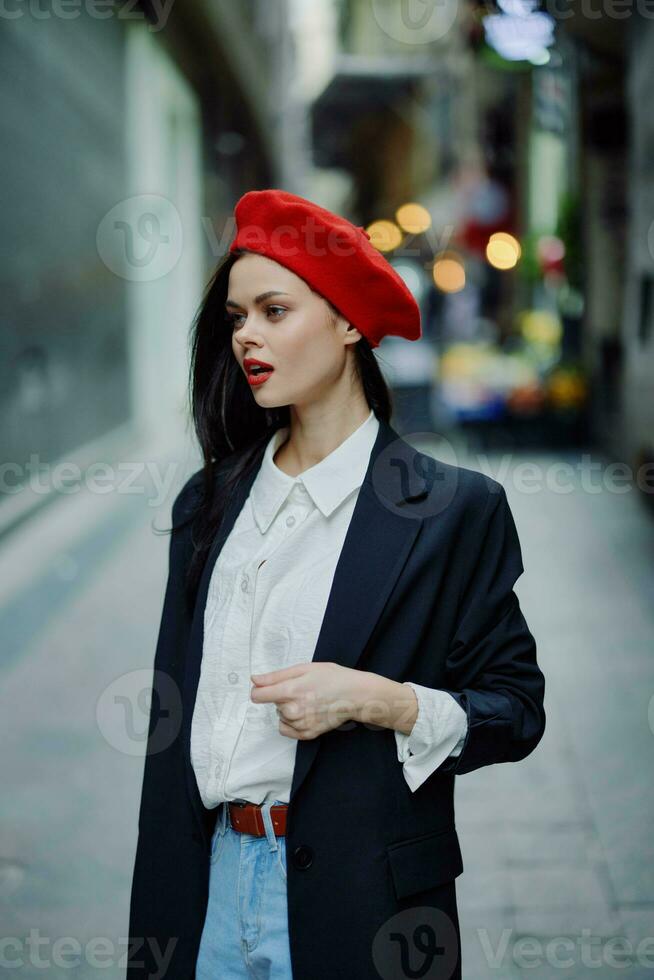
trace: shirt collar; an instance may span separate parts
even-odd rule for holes
[[[291,491],[296,485],[303,485],[318,509],[327,518],[353,490],[361,486],[368,466],[370,454],[378,433],[379,421],[371,408],[368,418],[337,447],[323,459],[295,477],[285,474],[273,461],[274,453],[286,439],[289,432],[288,426],[277,429],[267,443],[260,469],[251,489],[250,498],[255,519],[262,533],[265,533]]]

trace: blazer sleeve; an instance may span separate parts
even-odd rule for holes
[[[513,586],[524,569],[516,527],[503,486],[497,482],[486,500],[476,559],[463,587],[455,631],[447,657],[444,687],[466,712],[468,723],[466,738],[459,756],[449,758],[439,767],[439,771],[463,774],[494,763],[519,761],[533,751],[545,731],[544,695],[545,679],[537,663],[535,640],[527,625]]]

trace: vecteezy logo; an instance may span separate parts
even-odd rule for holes
[[[372,947],[372,956],[375,967],[382,980],[398,980],[402,978],[414,980],[449,980],[457,964],[459,955],[457,933],[452,921],[444,911],[430,906],[418,906],[399,912],[386,921],[374,936]]]
[[[156,280],[168,274],[177,264],[182,253],[183,241],[183,230],[179,213],[171,201],[159,194],[134,195],[118,203],[101,219],[96,236],[96,246],[101,259],[112,272],[124,279],[136,282],[147,282]]]
[[[413,432],[391,442],[381,451],[374,462],[372,472],[372,489],[387,508],[400,515],[413,519],[431,517],[443,512],[452,501],[457,490],[458,476],[455,450],[443,436],[432,432]],[[424,443],[426,449],[433,447],[435,455],[419,450],[418,445]],[[452,461],[448,466],[446,456],[451,456]]]
[[[391,3],[386,0],[373,0],[372,7],[375,19],[380,29],[392,39],[405,44],[426,44],[443,38],[451,29],[456,19],[458,11],[458,0],[395,0]]]
[[[146,743],[149,756],[167,749],[179,733],[182,715],[180,690],[172,677],[164,671],[143,669],[131,671],[118,677],[107,686],[96,703],[96,722],[105,741],[122,754],[141,757]]]

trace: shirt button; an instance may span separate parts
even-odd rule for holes
[[[231,684],[236,683],[238,680],[238,674],[233,671],[228,674],[228,679]]]
[[[290,527],[294,525],[296,520],[296,519],[293,515],[289,515],[286,519],[286,525]]]
[[[248,577],[247,575],[243,575],[241,581],[241,588],[243,592],[247,591],[248,587]]]

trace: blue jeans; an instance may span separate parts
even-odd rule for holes
[[[222,803],[218,809],[216,826],[211,843],[209,894],[207,909],[196,965],[195,980],[292,980],[288,931],[286,877],[286,837],[275,835],[270,814],[272,802],[262,805],[262,816],[267,835],[261,836],[238,832],[231,824],[228,807]]]

